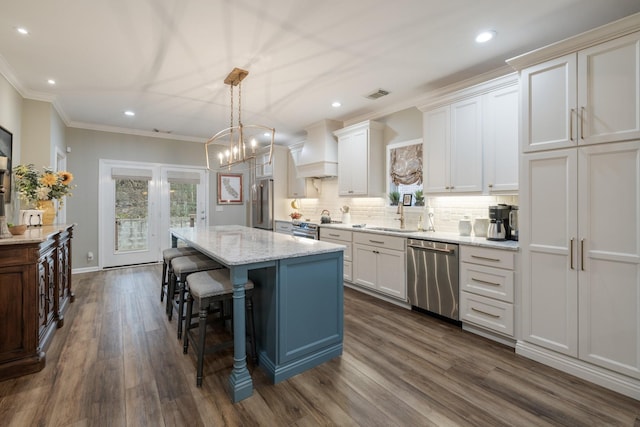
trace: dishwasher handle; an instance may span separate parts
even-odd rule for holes
[[[445,254],[450,255],[454,255],[455,253],[455,249],[444,249],[432,247],[426,247],[415,245],[408,244],[407,246],[410,248],[415,249],[433,252],[436,252]]]

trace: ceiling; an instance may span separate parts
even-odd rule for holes
[[[322,119],[353,121],[403,109],[429,90],[505,66],[506,59],[640,11],[639,0],[286,0],[0,0],[0,71],[25,98],[52,101],[68,126],[203,141],[229,124],[230,107],[229,88],[222,81],[235,66],[250,71],[243,83],[242,110],[243,122],[276,127],[278,143],[287,143],[303,134],[304,127]],[[497,31],[497,38],[483,45],[474,42],[475,35],[485,28]],[[365,96],[382,88],[391,94],[373,101]],[[17,27],[26,27],[30,33],[25,36],[16,32]],[[336,99],[343,104],[339,109],[330,106]],[[124,110],[136,111],[134,117],[124,116]],[[55,79],[55,86],[48,85],[47,79]]]

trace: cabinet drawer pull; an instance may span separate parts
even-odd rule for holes
[[[498,258],[491,258],[482,256],[472,255],[470,256],[473,258],[480,259],[494,262],[498,262],[501,260]]]
[[[377,244],[383,244],[384,246],[385,242],[384,241],[370,240],[369,241],[369,242]]]
[[[477,309],[473,307],[471,307],[471,310],[494,318],[499,318],[502,316],[490,313]]]
[[[341,237],[339,236],[341,235],[337,234],[328,233],[329,236],[334,237]]]
[[[500,284],[498,283],[487,281],[480,279],[476,279],[478,278],[471,277],[471,280],[477,282],[489,285],[496,286],[500,286]]]

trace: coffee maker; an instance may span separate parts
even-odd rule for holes
[[[511,206],[504,204],[499,204],[495,206],[489,206],[489,215],[490,223],[487,235],[487,240],[512,240],[511,228],[509,222],[509,215],[511,210]]]

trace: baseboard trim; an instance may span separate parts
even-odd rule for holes
[[[516,345],[516,353],[523,356],[543,364],[573,375],[580,378],[594,383],[637,400],[640,400],[640,380],[632,378],[607,370],[577,359],[547,350],[533,344],[522,341],[518,341]]]
[[[72,274],[76,274],[94,272],[101,271],[101,269],[97,266],[92,266],[94,267],[74,268],[72,270]]]

